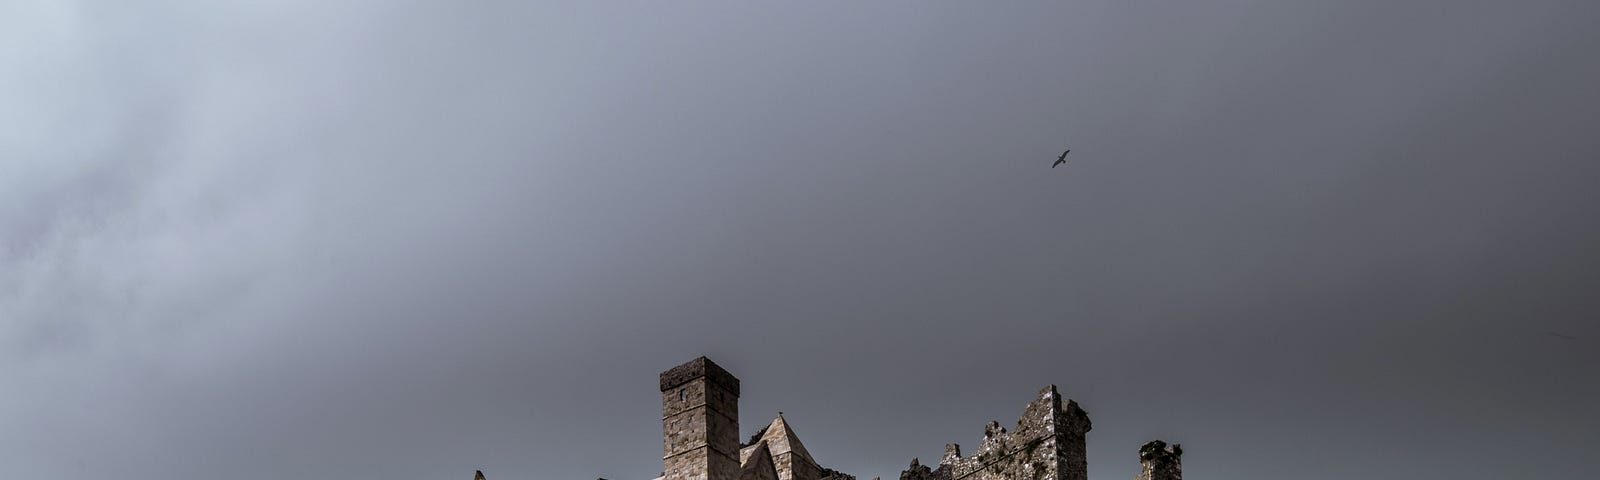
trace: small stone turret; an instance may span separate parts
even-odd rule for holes
[[[1141,464],[1141,471],[1135,480],[1181,480],[1181,460],[1182,450],[1180,445],[1176,444],[1169,445],[1160,440],[1154,440],[1142,446],[1139,451],[1139,457]]]

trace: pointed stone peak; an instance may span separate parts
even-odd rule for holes
[[[481,470],[476,470],[475,473],[474,480],[485,480],[485,476]]]
[[[774,457],[787,453],[791,453],[812,465],[818,465],[809,453],[788,424],[786,419],[780,413],[764,430],[761,438],[767,445]]]
[[[740,480],[778,480],[778,475],[767,441],[760,441],[754,447],[741,466]]]
[[[751,452],[753,458],[755,453],[765,453],[769,458],[771,453],[770,451],[769,444],[765,441],[759,441],[753,446],[753,450]],[[745,463],[749,463],[748,461]]]
[[[953,465],[960,461],[962,458],[959,445],[954,443],[946,444],[945,452],[941,460],[940,465]]]

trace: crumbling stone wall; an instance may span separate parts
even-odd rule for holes
[[[856,480],[856,477],[830,468],[822,467],[820,474],[820,480]]]
[[[901,473],[901,480],[1087,480],[1086,434],[1092,427],[1087,415],[1074,401],[1062,399],[1055,385],[1043,389],[1018,420],[1014,431],[1008,431],[993,420],[986,425],[984,437],[976,453],[969,457],[961,456],[959,445],[949,443],[937,469],[921,465],[919,460],[914,458],[909,468]]]
[[[1141,472],[1135,480],[1181,480],[1181,461],[1182,450],[1180,445],[1176,444],[1169,445],[1160,440],[1154,440],[1142,446],[1139,451],[1139,457],[1141,465]]]

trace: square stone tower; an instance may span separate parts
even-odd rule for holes
[[[703,356],[661,373],[660,386],[663,397],[664,480],[737,480],[740,475],[738,413],[739,379]]]

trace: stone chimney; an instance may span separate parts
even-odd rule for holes
[[[1177,444],[1169,445],[1160,440],[1154,440],[1141,447],[1139,451],[1139,456],[1141,464],[1141,472],[1135,480],[1181,480],[1181,465],[1180,458],[1182,454],[1181,446]]]

